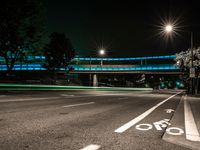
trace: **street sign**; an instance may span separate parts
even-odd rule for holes
[[[190,78],[195,78],[195,68],[190,68]]]

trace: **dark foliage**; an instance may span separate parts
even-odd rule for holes
[[[50,36],[50,42],[47,46],[46,44],[45,53],[46,61],[46,65],[45,67],[49,70],[57,70],[60,68],[65,68],[65,70],[66,70],[69,64],[74,57],[75,56],[75,52],[74,50],[71,42],[70,39],[66,38],[65,34],[53,32]],[[69,67],[68,69],[70,69]]]
[[[42,0],[22,0],[18,1],[14,0],[2,0],[0,4],[0,56],[4,57],[7,67],[8,70],[12,70],[16,61],[22,56],[26,53],[31,53],[29,52],[36,48],[35,47],[42,36],[42,35],[44,28],[42,12],[45,9],[42,9]]]

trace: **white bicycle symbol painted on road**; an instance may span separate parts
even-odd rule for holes
[[[172,124],[168,122],[171,120],[167,119],[165,119],[158,121],[153,123],[153,124],[154,125],[145,123],[136,125],[135,127],[137,130],[146,131],[153,129],[154,126],[157,130],[159,130],[160,131],[167,127],[171,125]],[[184,133],[183,129],[175,127],[170,127],[166,129],[166,133],[172,135],[180,135],[184,134]]]

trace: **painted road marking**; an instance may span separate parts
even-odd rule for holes
[[[80,149],[81,150],[97,150],[101,147],[98,145],[90,144],[92,145],[89,145],[84,148]]]
[[[119,100],[128,99],[127,97],[121,97],[123,98],[118,98]]]
[[[154,125],[154,126],[156,129],[156,130],[160,131],[167,127],[168,126],[169,126],[172,124],[168,122],[171,120],[167,119],[165,119],[158,121],[153,123],[153,124],[153,125],[149,124],[145,123],[136,125],[135,127],[137,130],[146,131],[153,129],[153,126]],[[171,127],[166,129],[166,133],[172,135],[181,135],[185,132],[181,129],[176,127]]]
[[[147,123],[143,124],[139,124],[135,126],[137,127],[134,127],[138,130],[147,131],[153,128],[153,125],[155,126],[154,127],[158,130],[163,130],[164,127],[165,129],[168,125],[172,125],[169,123],[169,119],[164,119],[159,121],[152,123],[154,124],[152,125],[150,124],[145,124]]]
[[[106,94],[99,94],[95,96],[123,96],[128,94],[119,94],[121,93],[117,94],[119,93],[109,94],[110,93]]]
[[[163,110],[167,113],[171,113],[175,111],[172,109],[167,109]]]
[[[70,105],[62,106],[66,108],[71,107],[81,106],[86,105],[90,105],[96,103],[94,102],[90,102],[86,103],[82,103]]]
[[[76,95],[74,95],[62,94],[60,95],[63,96],[68,96],[72,97]]]
[[[177,93],[171,96],[159,103],[153,107],[146,111],[142,114],[132,120],[120,127],[113,132],[119,133],[122,133],[137,123],[146,117],[151,113],[157,108],[164,103],[177,95],[183,92],[178,92],[180,93]]]
[[[147,131],[153,128],[154,127],[150,124],[139,124],[138,126],[137,124],[135,128],[138,130]]]
[[[200,141],[200,138],[198,130],[195,122],[191,108],[189,103],[188,102],[186,98],[186,95],[184,98],[184,109],[185,123],[186,139],[192,141]]]
[[[166,129],[166,133],[172,135],[181,135],[185,132],[181,129],[176,127],[171,127]]]
[[[155,122],[153,123],[156,129],[158,130],[162,130],[162,128],[166,128],[169,124],[170,125],[172,124],[168,122],[171,120],[167,119],[162,119],[164,120],[161,120],[157,122]]]
[[[49,99],[47,100],[52,99],[57,99],[61,97],[46,97],[44,98],[32,98],[18,99],[10,99],[4,100],[0,100],[0,103],[5,102],[15,102],[28,101],[33,101],[40,100],[44,100]]]

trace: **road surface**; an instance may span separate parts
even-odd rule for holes
[[[181,97],[180,91],[155,91],[151,92],[127,91],[120,92],[120,91],[111,92],[107,91],[73,91],[60,92],[46,91],[29,91],[23,92],[18,91],[18,92],[1,93],[0,98],[0,149],[3,150],[98,150],[96,149],[103,150],[186,150],[188,149],[162,140],[162,137],[169,122],[180,101]],[[171,131],[171,133],[181,133],[182,129],[175,131]]]

